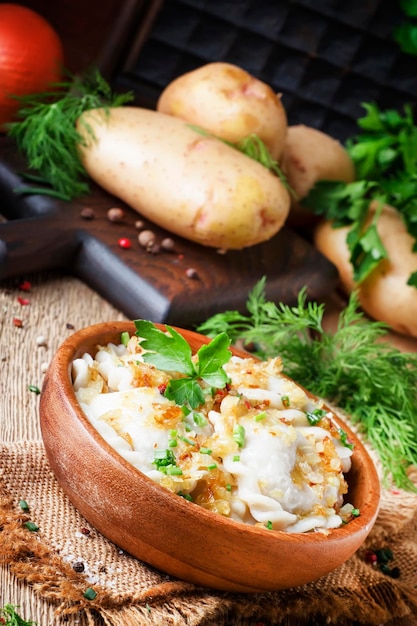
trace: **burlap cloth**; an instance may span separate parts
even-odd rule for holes
[[[166,576],[124,553],[94,530],[76,511],[58,485],[45,459],[37,418],[38,395],[28,390],[28,385],[41,385],[44,365],[65,337],[75,329],[101,321],[125,317],[76,279],[48,274],[33,279],[30,293],[22,293],[14,281],[1,289],[1,375],[0,384],[1,410],[0,502],[0,558],[6,568],[40,601],[49,603],[54,609],[54,623],[101,624],[108,626],[152,625],[247,626],[265,625],[308,626],[327,624],[356,624],[410,626],[417,624],[417,494],[394,489],[383,489],[379,518],[365,545],[346,564],[314,583],[282,592],[246,595],[218,592],[200,588]],[[367,551],[390,548],[394,557],[389,566],[399,568],[400,577],[394,578],[370,564],[366,557]],[[34,532],[25,527],[28,520],[36,523],[40,530]],[[83,596],[89,587],[98,594],[93,600]],[[29,512],[25,512],[18,506],[21,499],[29,504]],[[2,588],[0,601],[7,602],[7,592]],[[73,566],[82,562],[84,570],[78,573]],[[15,318],[22,320],[23,328],[16,327]],[[22,304],[17,299],[23,296],[30,304]],[[410,474],[417,485],[417,470]]]

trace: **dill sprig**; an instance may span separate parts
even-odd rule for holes
[[[379,456],[384,472],[385,482],[391,480],[399,487],[413,490],[417,489],[407,477],[407,468],[412,464],[417,464],[417,354],[403,352],[384,341],[389,329],[385,323],[368,320],[359,308],[357,294],[353,293],[340,316],[337,328],[333,334],[323,329],[324,305],[307,301],[305,288],[299,293],[297,305],[293,306],[267,301],[265,297],[265,277],[249,293],[246,315],[236,311],[228,311],[215,315],[199,326],[198,331],[211,336],[223,332],[227,333],[233,342],[240,340],[246,345],[251,345],[255,354],[261,358],[281,355],[283,362],[284,372],[314,394],[338,406],[347,413]]]
[[[215,135],[201,127],[197,125],[189,124],[189,127],[200,134],[207,137],[211,137],[221,141],[227,145],[241,152],[250,158],[258,162],[268,169],[274,174],[279,177],[283,185],[291,195],[295,198],[296,194],[289,184],[287,179],[280,166],[278,161],[274,160],[267,147],[260,137],[255,132],[245,137],[238,142],[234,143]]]
[[[92,70],[83,77],[75,78],[71,81],[55,84],[51,91],[36,95],[31,95],[18,99],[22,102],[18,114],[18,120],[8,125],[8,134],[15,139],[19,151],[25,154],[29,170],[36,170],[41,182],[52,187],[47,193],[68,200],[86,194],[89,189],[86,172],[79,157],[78,148],[87,142],[76,129],[76,122],[82,113],[88,110],[101,107],[107,108],[121,106],[133,99],[133,94],[115,94],[97,69]],[[45,190],[37,187],[23,187],[18,189],[18,193],[45,193]],[[86,127],[92,137],[92,129]]]

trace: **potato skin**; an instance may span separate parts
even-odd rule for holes
[[[200,126],[215,135],[235,144],[252,133],[256,133],[265,143],[274,159],[279,159],[284,145],[287,126],[287,116],[280,97],[266,84],[239,67],[229,63],[213,62],[186,73],[174,80],[163,90],[157,103],[158,111],[183,119],[192,124]]]
[[[370,317],[388,323],[396,332],[417,338],[417,289],[406,284],[411,273],[417,270],[417,253],[411,252],[414,240],[407,231],[400,214],[394,208],[385,205],[377,223],[377,229],[388,254],[388,259],[383,261],[374,271],[358,288],[359,299],[363,309]],[[324,221],[315,228],[314,240],[318,249],[335,264],[338,269],[342,286],[347,294],[357,287],[353,279],[353,271],[349,259],[349,252],[346,242],[348,227],[333,229],[330,221]],[[371,203],[369,215],[373,216],[375,212],[375,204]]]
[[[278,178],[263,166],[235,149],[216,139],[204,137],[189,127],[184,121],[158,112],[137,107],[111,108],[106,115],[102,108],[85,112],[78,121],[77,129],[88,141],[88,147],[80,147],[80,156],[88,175],[107,191],[117,196],[150,220],[173,233],[207,246],[225,249],[239,249],[268,240],[281,229],[289,212],[289,195]],[[89,138],[86,125],[92,128],[95,140]]]
[[[328,180],[349,183],[355,180],[355,171],[353,161],[341,143],[325,133],[316,129],[301,124],[288,127],[281,162],[281,167],[287,178],[289,184],[295,193],[296,198],[292,198],[289,223],[302,226],[307,223],[317,222],[318,218],[308,209],[303,207],[301,200],[305,198],[318,181]]]

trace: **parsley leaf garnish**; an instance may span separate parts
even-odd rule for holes
[[[221,333],[208,344],[201,346],[193,360],[191,347],[181,334],[166,324],[166,332],[159,329],[151,322],[144,320],[135,320],[136,334],[141,340],[141,345],[145,350],[143,359],[163,371],[183,374],[180,378],[171,378],[163,395],[179,404],[195,409],[202,405],[205,399],[202,385],[202,381],[207,385],[210,391],[214,388],[219,389],[223,388],[229,380],[223,366],[231,357],[229,337],[225,333]]]
[[[198,331],[210,336],[219,332],[226,332],[233,342],[240,340],[255,347],[254,353],[261,358],[281,356],[285,373],[314,394],[338,406],[347,413],[379,455],[387,480],[390,476],[399,487],[416,490],[407,475],[407,466],[417,463],[417,354],[403,352],[383,340],[389,330],[387,324],[370,320],[360,310],[357,293],[351,294],[348,304],[341,314],[337,330],[333,334],[323,329],[324,305],[307,301],[305,288],[300,291],[296,307],[265,300],[265,277],[255,285],[248,298],[246,315],[235,310],[217,314],[199,326]]]

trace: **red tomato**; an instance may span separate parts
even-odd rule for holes
[[[61,81],[64,62],[64,55],[62,43],[58,35],[49,23],[41,15],[26,7],[16,4],[5,3],[0,5],[0,132],[4,124],[13,120],[17,111],[21,105],[18,101],[10,97],[12,95],[21,96],[43,92],[48,90],[51,84]]]

